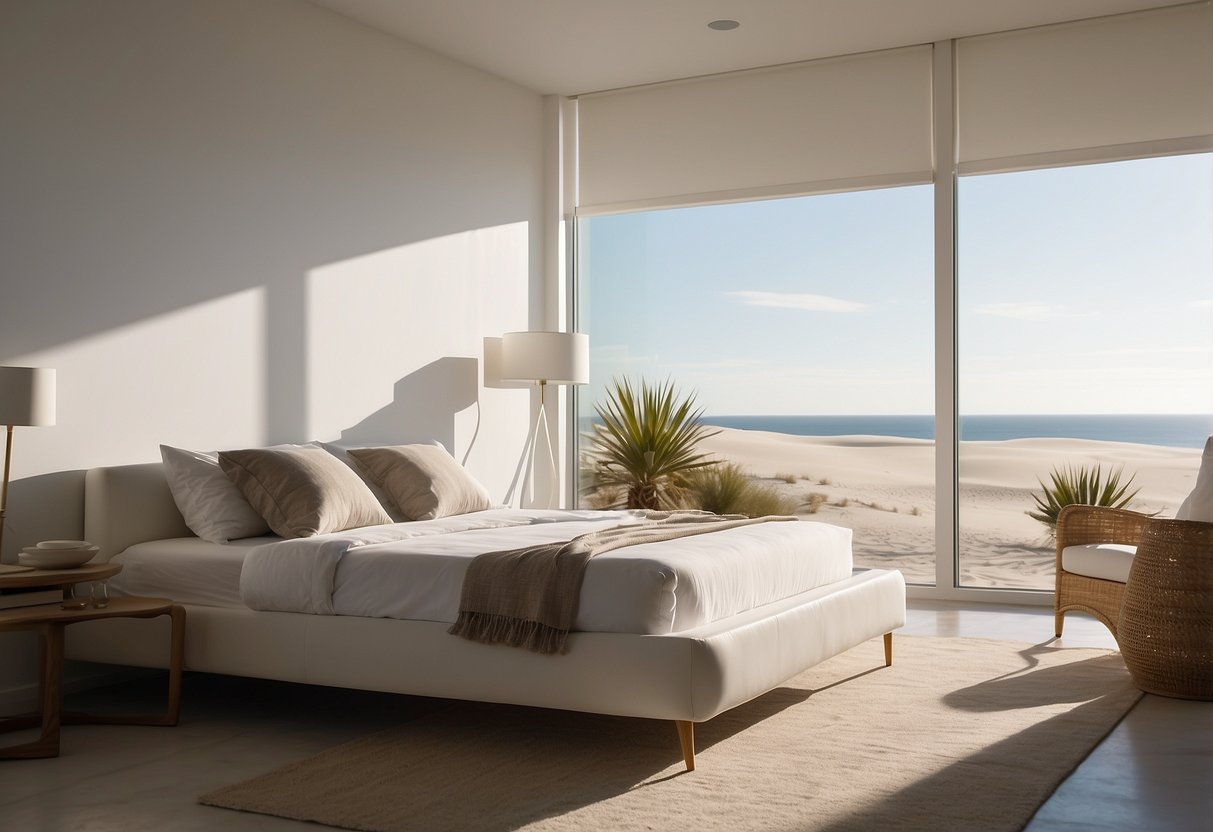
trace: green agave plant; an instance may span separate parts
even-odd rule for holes
[[[716,463],[708,455],[696,451],[699,441],[717,433],[698,422],[703,410],[695,408],[695,395],[682,396],[671,381],[650,385],[642,379],[636,389],[627,379],[614,379],[605,402],[595,407],[598,419],[587,436],[590,446],[587,462],[591,470],[590,487],[601,492],[616,491],[623,496],[625,507],[639,509],[666,509],[683,505],[683,478],[690,472]]]
[[[1129,490],[1135,475],[1121,485],[1122,469],[1110,470],[1105,477],[1102,467],[1097,465],[1092,468],[1054,468],[1050,475],[1051,485],[1039,480],[1043,495],[1032,495],[1039,510],[1027,512],[1029,516],[1047,525],[1051,531],[1055,530],[1058,515],[1063,507],[1073,504],[1123,508],[1135,497],[1140,489]]]

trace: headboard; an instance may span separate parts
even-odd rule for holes
[[[85,478],[85,515],[84,529],[86,539],[101,547],[95,561],[105,561],[134,544],[153,540],[193,536],[174,502],[165,477],[161,462],[88,469]]]

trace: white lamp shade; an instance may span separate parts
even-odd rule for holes
[[[503,381],[541,381],[553,384],[586,384],[589,380],[588,336],[584,334],[540,331],[504,333],[502,340],[501,375]]]
[[[49,426],[55,424],[56,412],[56,373],[55,369],[15,367],[0,367],[0,425],[29,426]]]

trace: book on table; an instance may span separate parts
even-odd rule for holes
[[[0,610],[59,603],[63,598],[63,592],[61,588],[46,588],[15,589],[6,589],[0,590]]]

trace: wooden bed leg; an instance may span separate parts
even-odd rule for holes
[[[695,771],[694,723],[688,721],[683,721],[679,720],[675,722],[683,756],[687,771]]]
[[[893,646],[892,633],[884,633],[883,637],[885,660],[885,666],[891,666],[892,662],[892,650]]]

